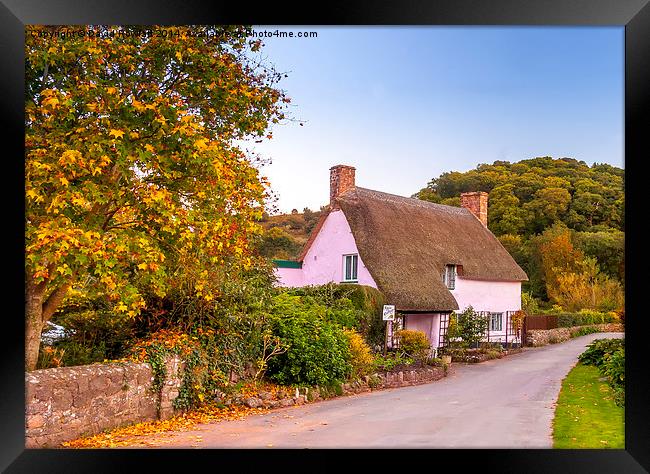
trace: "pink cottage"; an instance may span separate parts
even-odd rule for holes
[[[487,340],[495,342],[520,342],[513,330],[510,315],[521,308],[521,282],[527,280],[527,276],[487,227],[488,194],[482,191],[461,194],[461,207],[447,206],[362,188],[355,186],[355,167],[338,165],[330,169],[330,204],[322,214],[298,260],[294,262],[278,261],[275,270],[279,285],[290,287],[325,284],[330,282],[368,285],[378,288],[385,296],[388,304],[394,304],[400,317],[396,323],[401,327],[423,331],[434,348],[442,345],[450,314],[471,306],[489,318]]]

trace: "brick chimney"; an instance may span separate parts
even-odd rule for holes
[[[460,197],[461,202],[461,206],[469,210],[478,218],[485,227],[487,227],[488,219],[488,193],[484,192],[469,192],[465,193],[462,193]]]
[[[355,168],[347,165],[337,165],[330,168],[330,206],[335,209],[334,199],[341,194],[355,186]]]

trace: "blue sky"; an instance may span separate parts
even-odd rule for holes
[[[280,84],[292,100],[289,115],[306,123],[287,122],[273,127],[273,140],[247,147],[272,160],[263,170],[279,198],[277,205],[281,212],[308,207],[315,210],[329,201],[329,168],[337,163],[356,166],[357,185],[409,197],[444,171],[465,171],[495,160],[517,161],[537,156],[572,157],[590,164],[599,161],[623,167],[624,139],[624,29],[620,27],[288,27],[255,27],[255,31],[318,31],[318,38],[264,38],[263,56],[279,70],[289,74]]]

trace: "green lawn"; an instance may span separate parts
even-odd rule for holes
[[[586,366],[579,363],[569,373],[563,381],[556,408],[553,424],[553,447],[562,449],[573,448],[605,448],[624,449],[624,409],[615,405],[612,391],[606,381],[598,381],[603,376],[595,366]]]

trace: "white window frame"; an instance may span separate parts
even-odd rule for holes
[[[489,330],[495,332],[503,332],[503,317],[504,313],[502,312],[489,312]],[[499,327],[497,330],[494,323],[498,320],[499,322]],[[497,317],[498,314],[498,319]]]
[[[358,278],[359,262],[358,254],[343,254],[342,277],[342,282],[349,282],[354,283],[358,282]],[[349,257],[351,259],[350,278],[351,279],[347,279],[347,263]]]
[[[454,290],[457,277],[457,265],[453,264],[446,264],[443,273],[443,281],[446,287],[451,290]]]

